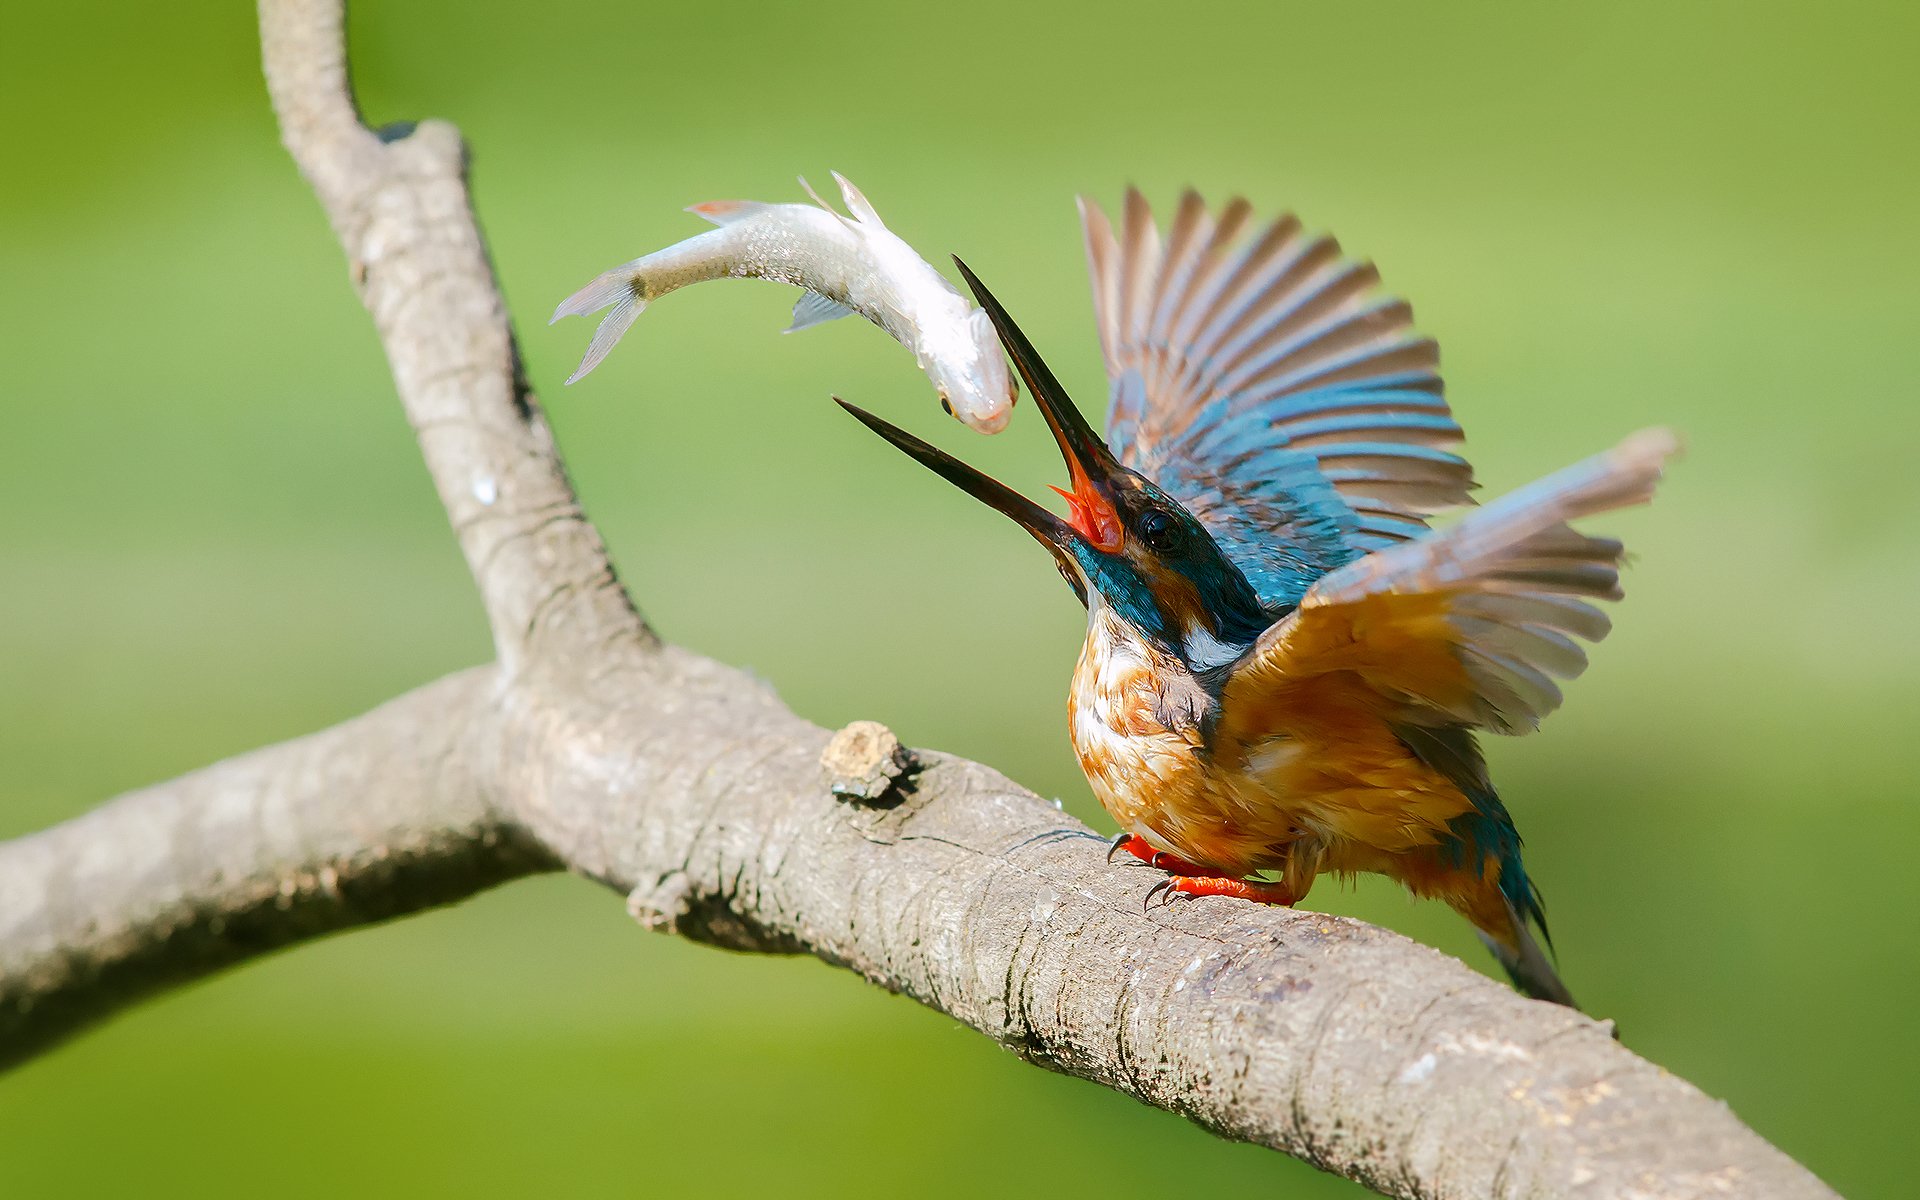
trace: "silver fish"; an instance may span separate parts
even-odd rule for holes
[[[795,305],[789,333],[857,312],[909,348],[932,383],[945,410],[979,432],[993,434],[1006,426],[1017,392],[990,319],[886,226],[857,186],[833,172],[851,217],[835,212],[801,179],[817,206],[742,201],[713,201],[687,209],[720,227],[606,271],[559,305],[550,324],[566,316],[585,316],[608,308],[580,365],[566,381],[569,385],[594,370],[650,302],[688,284],[723,278],[758,278],[796,285],[808,292]]]

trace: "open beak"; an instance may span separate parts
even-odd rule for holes
[[[1053,488],[1068,501],[1070,516],[1065,520],[974,468],[856,406],[835,400],[876,433],[970,495],[1009,516],[1057,554],[1069,557],[1073,538],[1106,553],[1119,551],[1125,535],[1111,496],[1124,471],[1073,404],[1020,329],[964,262],[954,259],[979,304],[988,313],[1008,353],[1052,431],[1067,467],[1072,490]]]
[[[835,397],[837,403],[877,434],[968,494],[1010,517],[1056,553],[1068,552],[1075,532],[1071,525],[1043,507],[956,458],[865,410]]]

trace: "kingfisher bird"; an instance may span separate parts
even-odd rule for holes
[[[964,263],[958,264],[1056,439],[1069,475],[1065,519],[899,428],[841,401],[865,425],[967,493],[1010,517],[1048,548],[1089,618],[1068,701],[1071,742],[1096,797],[1122,828],[1109,857],[1123,849],[1170,873],[1147,896],[1218,895],[1288,906],[1305,897],[1319,873],[1379,872],[1464,914],[1525,995],[1575,1006],[1541,944],[1551,945],[1540,894],[1523,867],[1520,836],[1489,776],[1475,733],[1525,734],[1562,700],[1555,678],[1575,677],[1611,623],[1593,601],[1618,598],[1622,543],[1576,531],[1569,521],[1648,500],[1678,441],[1656,428],[1433,529],[1429,516],[1473,503],[1470,465],[1452,449],[1463,437],[1444,397],[1436,343],[1415,333],[1408,304],[1379,293],[1375,267],[1346,259],[1331,236],[1309,236],[1290,213],[1253,230],[1253,207],[1237,198],[1216,212],[1189,190],[1163,237],[1145,198],[1130,189],[1118,230],[1096,206],[1080,202],[1099,328],[1111,390],[1103,443],[1007,313]]]

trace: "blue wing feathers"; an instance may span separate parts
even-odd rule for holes
[[[1282,278],[1255,299],[1267,299],[1275,308],[1258,320],[1240,319],[1227,326],[1231,337],[1219,345],[1195,347],[1208,358],[1221,364],[1224,371],[1243,370],[1284,357],[1340,328],[1352,328],[1364,333],[1369,325],[1378,326],[1393,315],[1389,310],[1405,305],[1389,298],[1380,302],[1373,311],[1350,311],[1378,284],[1378,273],[1370,266],[1352,269],[1314,284],[1299,294],[1284,294],[1290,278]]]
[[[1285,214],[1251,234],[1252,206],[1236,198],[1213,215],[1195,192],[1185,194],[1164,239],[1143,197],[1129,191],[1118,230],[1098,208],[1083,202],[1082,210],[1103,346],[1112,383],[1108,438],[1118,456],[1189,506],[1250,577],[1270,608],[1297,603],[1306,581],[1365,552],[1424,534],[1430,513],[1470,502],[1471,466],[1451,449],[1462,436],[1444,398],[1436,344],[1414,332],[1409,305],[1378,293],[1374,266],[1344,259],[1334,238],[1308,236],[1297,218]]]
[[[1329,264],[1339,261],[1339,247],[1332,238],[1323,237],[1296,248],[1292,253],[1271,255],[1249,272],[1231,292],[1221,297],[1220,312],[1193,343],[1204,352],[1213,354],[1242,331],[1270,327],[1294,314],[1299,299],[1294,290]],[[1294,221],[1289,232],[1297,236],[1301,227]]]
[[[1384,436],[1402,430],[1422,444],[1436,437],[1457,436],[1459,428],[1440,401],[1438,412],[1382,410],[1371,405],[1352,403],[1348,397],[1317,395],[1319,415],[1304,415],[1287,421],[1288,436],[1296,444],[1325,435],[1343,435],[1363,432]]]

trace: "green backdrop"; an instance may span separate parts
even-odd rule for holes
[[[857,321],[779,338],[792,292],[760,283],[706,286],[658,304],[593,378],[562,392],[589,327],[541,323],[556,301],[602,268],[704,228],[679,208],[709,198],[797,199],[793,175],[846,171],[930,258],[957,249],[985,275],[1090,409],[1102,392],[1072,195],[1113,200],[1132,181],[1166,204],[1184,184],[1298,211],[1383,267],[1446,348],[1447,378],[1488,493],[1503,491],[1654,421],[1676,425],[1691,448],[1655,507],[1608,520],[1637,553],[1615,633],[1542,736],[1492,749],[1551,907],[1568,983],[1639,1051],[1693,1080],[1852,1197],[1903,1195],[1916,1163],[1916,734],[1916,274],[1917,25],[1912,5],[1530,4],[669,5],[415,1],[361,4],[352,43],[369,118],[452,117],[474,143],[476,192],[529,361],[584,495],[644,608],[666,635],[763,674],[814,721],[884,718],[909,740],[988,760],[1105,829],[1065,746],[1063,696],[1081,617],[1042,553],[833,409],[833,391],[901,421],[1033,491],[1059,471],[1037,423],[981,440],[941,417],[907,354]],[[40,828],[124,789],[341,719],[490,653],[480,614],[324,219],[275,141],[245,5],[63,3],[9,5],[0,126],[0,835]],[[1160,1196],[1189,1187],[1328,1197],[1358,1190],[1090,1086],[1042,1074],[944,1018],[814,962],[745,959],[644,934],[595,886],[556,877],[515,884],[454,909],[304,947],[163,998],[0,1080],[0,1191],[7,1195],[658,1194],[1083,1194]],[[1328,882],[1312,903],[1387,924],[1486,965],[1465,925],[1378,882],[1347,893]]]

